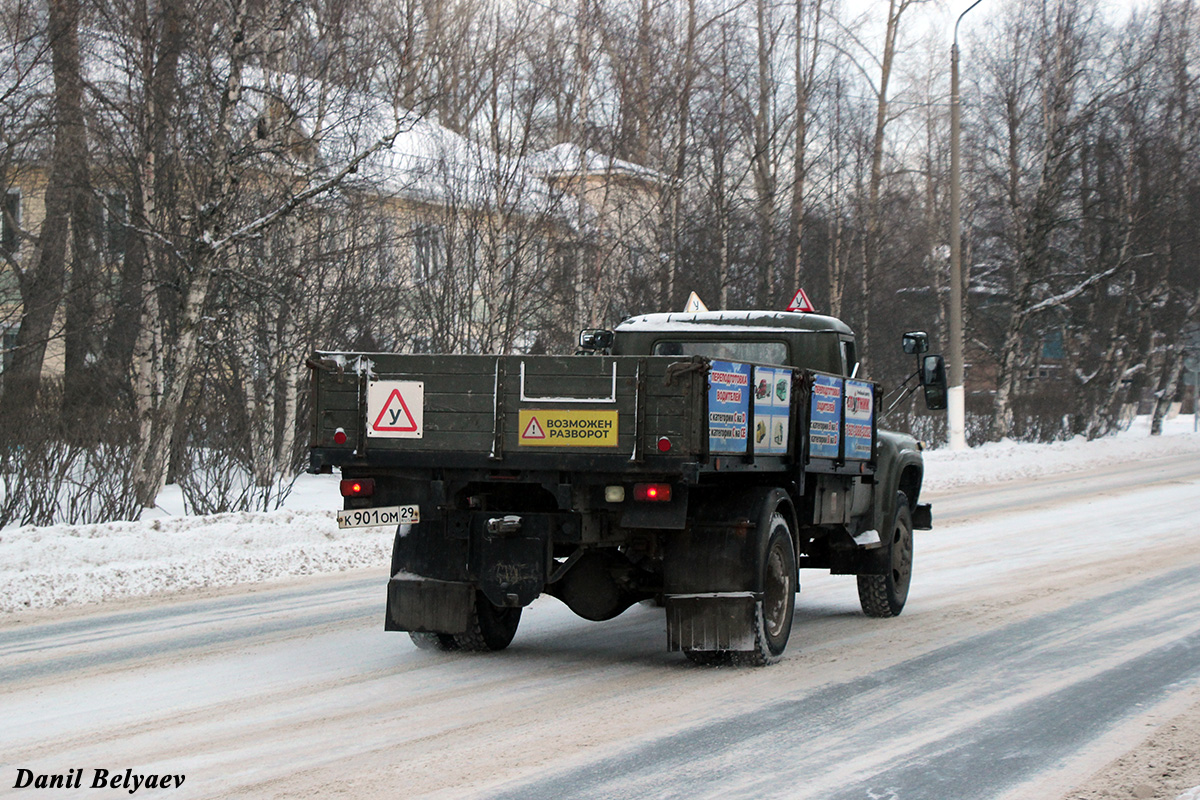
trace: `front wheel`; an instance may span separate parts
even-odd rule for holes
[[[888,570],[885,575],[859,575],[857,579],[861,607],[866,615],[878,618],[894,617],[900,614],[906,602],[912,574],[914,543],[911,512],[906,494],[899,491],[896,498],[896,508],[890,528],[887,558]]]

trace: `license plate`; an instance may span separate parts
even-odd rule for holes
[[[419,505],[403,505],[398,506],[343,510],[337,511],[337,518],[339,529],[381,526],[393,526],[403,524],[413,524],[419,522]]]

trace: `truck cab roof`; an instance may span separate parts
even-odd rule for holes
[[[730,310],[687,313],[654,313],[630,317],[617,325],[616,332],[627,332],[664,331],[698,333],[702,332],[723,333],[733,329],[749,332],[764,333],[776,332],[780,329],[799,331],[831,331],[853,336],[853,331],[841,320],[823,315],[796,312],[751,310]]]
[[[850,375],[857,361],[853,331],[842,321],[832,317],[814,314],[780,311],[736,310],[689,313],[656,313],[632,317],[619,324],[614,331],[613,354],[618,355],[698,355],[713,359],[775,364],[813,369],[843,375]]]

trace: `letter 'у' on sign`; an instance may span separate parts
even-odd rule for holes
[[[367,413],[367,436],[375,438],[423,438],[424,383],[419,381],[373,381],[368,384]]]
[[[814,313],[815,309],[804,290],[801,288],[796,293],[786,310],[790,312],[795,312]]]
[[[612,410],[539,409],[520,409],[518,423],[518,445],[525,446],[600,448],[618,447],[618,411]]]

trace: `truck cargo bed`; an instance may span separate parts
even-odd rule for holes
[[[873,469],[875,385],[808,370],[679,356],[570,356],[425,355],[317,352],[311,360],[314,406],[310,470],[317,472],[365,463],[387,467],[481,467],[521,469],[595,470],[609,472],[783,471],[800,464],[816,471],[863,474]],[[866,413],[860,423],[853,422],[855,391],[861,395]]]

